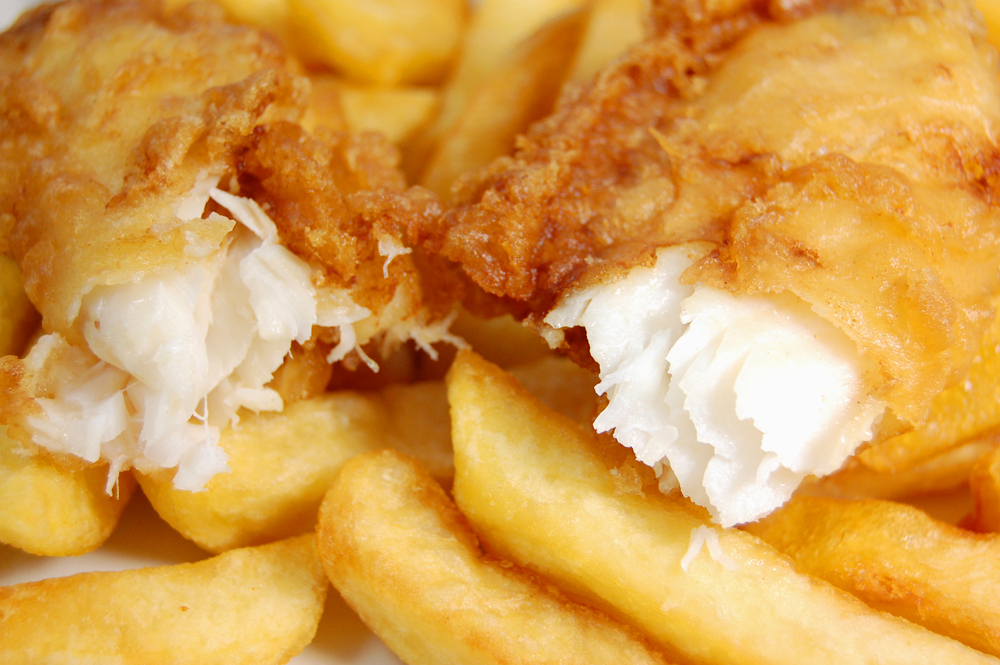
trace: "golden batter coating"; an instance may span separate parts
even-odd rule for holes
[[[693,3],[657,3],[652,15],[652,36],[582,89],[568,92],[556,112],[521,139],[518,151],[465,182],[461,205],[438,226],[426,230],[428,244],[455,261],[488,292],[530,303],[537,324],[566,292],[610,279],[632,265],[651,262],[653,249],[693,240],[710,241],[714,249],[682,278],[721,287],[737,295],[792,292],[846,332],[880,367],[876,395],[911,423],[921,419],[931,398],[966,368],[989,320],[1000,284],[1000,66],[977,11],[966,0],[868,0],[786,3],[702,1]]]

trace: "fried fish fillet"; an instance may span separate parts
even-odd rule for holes
[[[611,404],[597,422],[664,475],[726,525],[754,519],[785,500],[805,475],[833,472],[863,440],[922,421],[931,399],[966,369],[992,316],[1000,287],[1000,70],[978,11],[967,0],[819,0],[803,2],[654,2],[648,38],[583,88],[567,91],[555,113],[520,139],[518,152],[465,181],[460,206],[425,231],[425,243],[457,263],[487,291],[530,304],[530,320],[553,343],[569,347],[599,370]]]
[[[440,211],[432,196],[406,188],[395,150],[375,135],[351,136],[337,130],[336,110],[311,108],[310,86],[300,67],[271,36],[226,22],[220,8],[197,2],[169,14],[152,0],[71,0],[29,12],[0,37],[0,223],[5,251],[19,263],[29,298],[41,314],[45,334],[23,361],[10,356],[0,361],[0,422],[25,443],[112,464],[112,482],[119,468],[178,468],[176,486],[196,490],[227,464],[218,442],[219,428],[238,419],[238,409],[280,410],[283,400],[267,385],[293,344],[323,349],[331,363],[345,358],[375,364],[360,347],[370,339],[390,345],[412,338],[424,346],[447,337],[445,297],[425,298],[415,257],[403,241],[403,227]]]

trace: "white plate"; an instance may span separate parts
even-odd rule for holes
[[[196,561],[210,556],[181,537],[159,518],[138,490],[115,531],[105,545],[97,551],[76,557],[40,557],[27,554],[0,543],[0,586],[94,571],[112,571]],[[315,639],[307,649],[290,661],[294,665],[401,665],[401,661],[376,637],[370,632],[332,588]],[[39,4],[39,0],[0,0],[0,30],[5,29],[27,8]]]

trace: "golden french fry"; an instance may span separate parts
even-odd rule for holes
[[[588,11],[573,11],[551,21],[518,46],[500,66],[475,89],[453,125],[444,133],[429,159],[420,183],[443,197],[448,196],[452,184],[459,175],[486,165],[495,158],[509,153],[513,148],[517,135],[550,111],[566,78],[586,24]]]
[[[316,631],[328,585],[315,550],[315,537],[310,535],[257,548],[237,550],[197,563],[114,572],[99,572],[0,587],[0,649],[5,663],[106,663],[147,665],[155,663],[206,665],[217,663],[225,665],[283,663],[307,646]]]
[[[975,0],[975,5],[983,14],[991,43],[998,48],[1000,48],[1000,4],[993,0]]]
[[[40,323],[40,317],[25,294],[21,272],[16,262],[9,257],[0,254],[0,356],[20,354],[29,338]]]
[[[646,11],[646,2],[642,0],[596,0],[591,11],[589,22],[569,78],[574,81],[586,82],[593,78],[600,69],[641,39],[644,33],[644,22]]]
[[[986,334],[965,379],[946,389],[932,401],[927,421],[916,429],[899,434],[877,443],[859,453],[856,458],[876,471],[891,472],[904,470],[969,440],[982,438],[1000,427],[1000,317],[996,317]]]
[[[464,89],[466,95],[506,60],[510,51],[544,25],[557,17],[583,8],[589,0],[483,0],[477,3],[469,25],[463,49],[454,74],[449,81],[449,94],[453,94],[452,88]]]
[[[619,613],[690,661],[720,663],[815,663],[870,662],[890,663],[993,662],[990,657],[898,618],[878,612],[825,583],[797,572],[788,558],[748,533],[708,526],[706,514],[678,495],[662,496],[647,485],[638,493],[617,492],[612,470],[603,459],[599,441],[577,425],[545,408],[500,370],[470,353],[461,353],[448,376],[456,460],[455,499],[481,538],[502,554]],[[710,551],[689,557],[696,536],[705,539]]]
[[[969,526],[977,531],[996,533],[1000,532],[1000,448],[996,447],[983,454],[974,465],[969,476],[969,485],[975,501],[975,511]]]
[[[793,558],[799,570],[812,574],[858,596],[871,606],[902,617],[985,652],[1000,656],[1000,536],[976,534],[935,520],[914,507],[886,501],[869,500],[849,501],[820,497],[797,497],[758,523],[744,527]]]
[[[589,428],[597,412],[598,398],[594,388],[597,383],[597,377],[587,370],[583,369],[567,358],[549,356],[533,362],[512,367],[508,370],[530,393],[550,408],[582,425]]]
[[[341,87],[341,104],[348,128],[350,132],[374,131],[383,134],[391,143],[398,144],[405,142],[417,131],[431,121],[438,105],[439,93],[435,88],[414,86],[400,87],[382,87],[353,85],[344,83]]]
[[[220,444],[230,457],[231,473],[215,475],[203,492],[190,492],[173,488],[171,471],[137,475],[140,485],[159,515],[177,531],[211,553],[263,543],[312,530],[323,497],[338,470],[348,458],[362,452],[397,446],[412,455],[422,459],[437,477],[449,483],[453,472],[445,390],[442,383],[392,387],[380,393],[331,393],[288,405],[283,412],[245,416],[238,431],[224,430]]]
[[[447,663],[665,663],[664,658],[630,629],[598,611],[570,601],[518,568],[485,558],[461,514],[434,479],[413,460],[392,451],[360,455],[346,463],[322,504],[317,532],[319,553],[329,579],[361,617],[401,658],[412,665]]]
[[[584,7],[587,0],[483,0],[475,5],[460,54],[443,92],[440,109],[433,123],[422,132],[408,148],[404,157],[404,165],[412,180],[418,180],[433,149],[460,117],[474,91],[509,58],[515,47],[544,25],[558,16]]]
[[[229,456],[230,473],[215,476],[202,493],[174,489],[171,471],[135,475],[157,513],[177,531],[207,551],[215,552],[273,541],[312,530],[323,495],[345,461],[362,452],[392,448],[416,458],[441,484],[450,487],[454,472],[449,411],[444,382],[427,382],[388,386],[378,391],[329,393],[287,405],[282,413],[246,414],[237,430],[223,430],[220,444]],[[547,359],[516,369],[530,387],[547,404],[570,417],[589,423],[595,401],[592,376],[566,359]]]
[[[46,455],[27,450],[0,430],[0,541],[33,554],[49,556],[67,556],[83,554],[99,547],[111,534],[134,491],[135,481],[130,473],[121,473],[113,495],[109,496],[105,490],[108,473],[107,464],[69,469]]]
[[[998,443],[994,438],[967,442],[908,468],[895,472],[880,472],[872,469],[855,458],[851,458],[843,468],[835,473],[821,478],[809,477],[800,486],[796,494],[849,499],[869,498],[894,500],[954,491],[968,483],[970,474],[977,460],[987,453],[997,448]]]
[[[434,83],[442,78],[460,45],[466,20],[467,7],[465,0],[289,0],[292,24],[297,40],[303,42],[306,53],[357,81],[389,85],[404,83]]]
[[[292,37],[292,32],[290,24],[291,16],[288,0],[216,0],[233,20],[250,25],[274,34],[291,47],[295,49],[295,41]],[[191,0],[169,0],[168,5],[175,5],[186,4]]]
[[[449,330],[462,338],[478,353],[488,360],[504,368],[526,364],[552,355],[552,351],[538,334],[507,315],[486,319],[474,315],[462,309]]]

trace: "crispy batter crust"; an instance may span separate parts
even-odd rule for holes
[[[74,337],[72,327],[82,296],[97,284],[117,284],[164,266],[182,267],[191,259],[184,254],[191,233],[217,247],[228,228],[185,223],[175,217],[174,206],[204,169],[224,170],[232,166],[236,151],[250,139],[254,127],[269,120],[298,118],[308,95],[308,81],[295,75],[295,65],[273,39],[257,31],[224,23],[221,9],[200,3],[166,16],[155,2],[81,0],[37,9],[0,38],[0,134],[16,138],[0,150],[5,176],[0,185],[0,208],[11,254],[20,262],[30,298],[42,314],[46,329]]]
[[[963,0],[835,0],[794,3],[704,0],[691,3],[657,3],[651,16],[652,36],[582,89],[568,92],[555,113],[520,140],[518,152],[465,181],[461,204],[437,226],[425,230],[427,244],[453,260],[487,291],[529,303],[536,324],[567,290],[610,279],[635,264],[649,261],[654,248],[692,240],[706,240],[717,248],[684,276],[741,294],[791,291],[847,332],[879,365],[876,393],[907,421],[920,421],[931,397],[964,370],[992,313],[992,299],[1000,290],[1000,146],[1000,69],[973,7]]]

